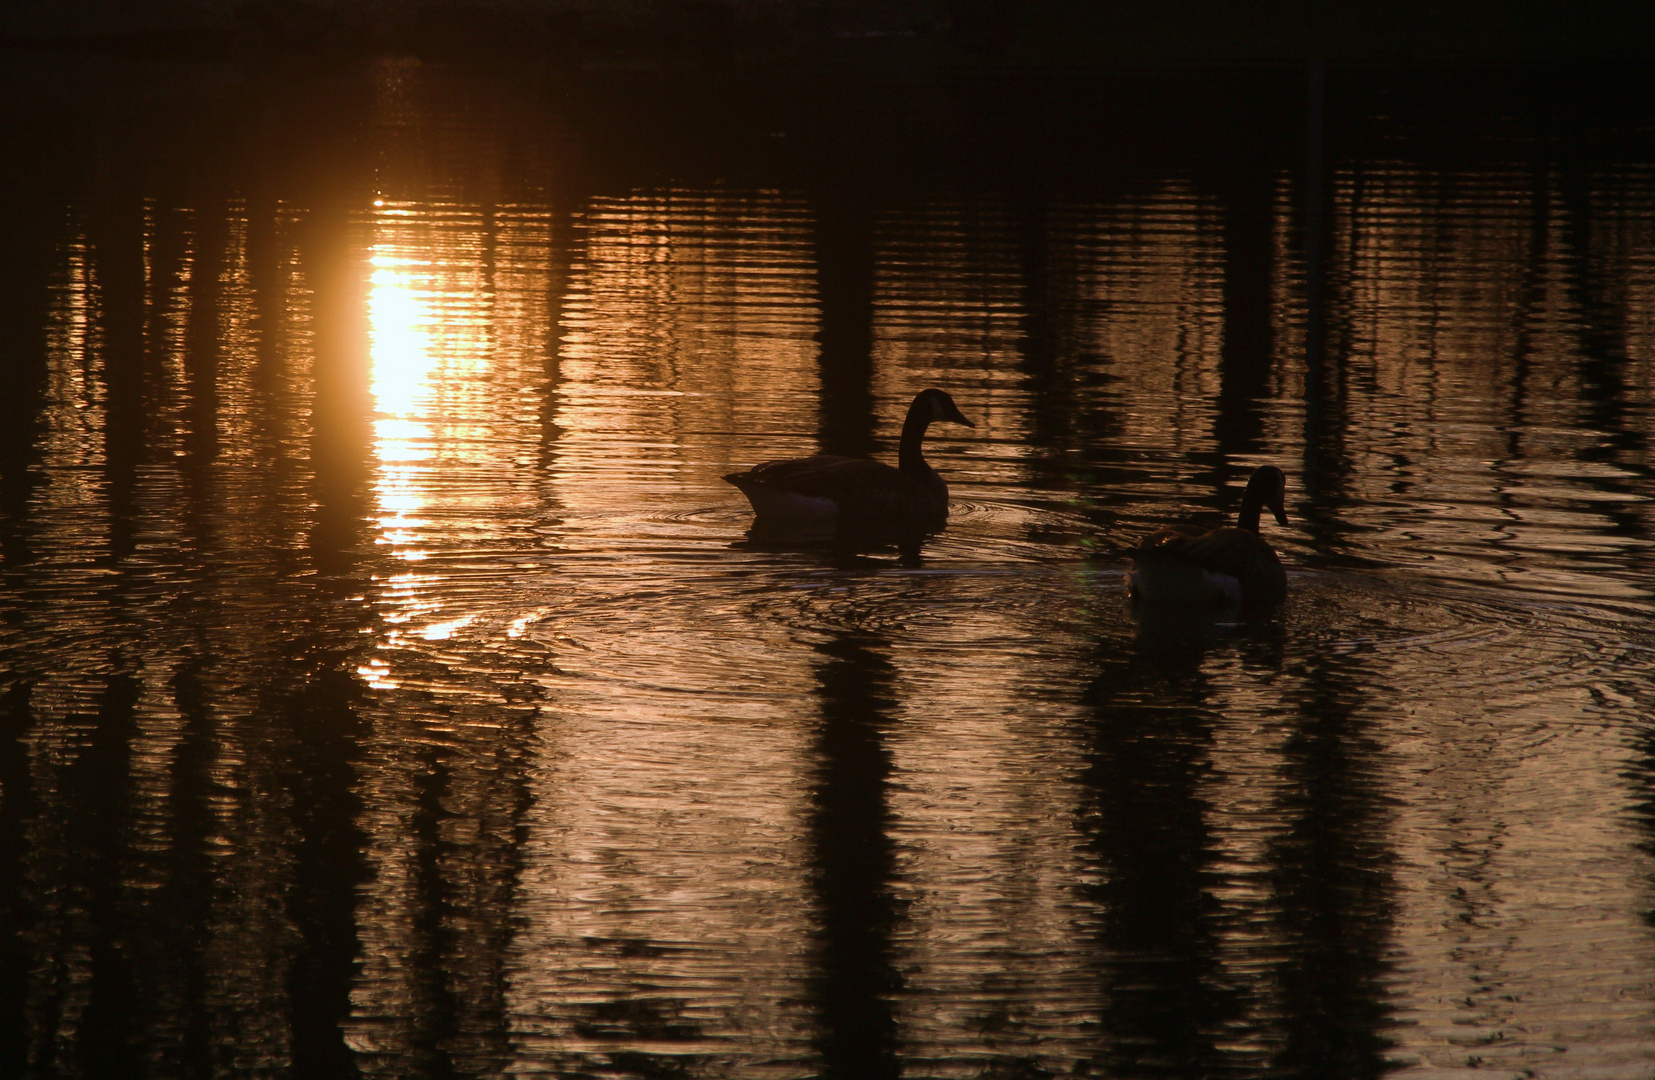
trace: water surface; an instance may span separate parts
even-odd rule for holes
[[[1299,72],[1200,83],[1169,107],[1152,76],[1096,131],[972,129],[971,95],[896,89],[890,118],[811,98],[693,127],[551,90],[392,62],[332,75],[306,98],[281,74],[80,75],[74,93],[21,61],[7,78],[59,110],[9,116],[33,163],[8,182],[0,494],[0,913],[0,1073],[23,1076],[838,1077],[1647,1075],[1655,1065],[1655,962],[1651,424],[1655,421],[1655,168],[1648,120],[1516,99],[1455,116],[1351,76],[1311,103]],[[724,472],[823,448],[890,458],[908,400],[927,385],[947,388],[977,428],[936,427],[927,452],[953,488],[953,518],[915,565],[747,543],[748,509]],[[1249,471],[1268,462],[1289,474],[1289,527],[1265,529],[1288,565],[1291,600],[1275,615],[1242,623],[1133,611],[1120,587],[1127,548],[1152,527],[1232,516]]]

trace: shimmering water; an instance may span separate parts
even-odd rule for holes
[[[57,71],[14,62],[8,127],[30,161],[6,180],[0,469],[0,1074],[11,1076],[579,1077],[1648,1076],[1655,1067],[1655,708],[1651,427],[1655,420],[1655,169],[1648,117],[1517,95],[1453,115],[1352,76],[1316,98],[1296,72],[1187,89],[1175,108],[1151,76],[1101,95],[1108,120],[1022,135],[967,95],[897,86],[889,104],[804,95],[707,118],[396,63],[322,75]],[[823,447],[890,458],[907,400],[926,385],[949,389],[976,429],[937,427],[927,450],[954,490],[953,519],[915,566],[747,544],[748,507],[722,473]],[[1238,624],[1133,611],[1120,587],[1126,548],[1155,526],[1232,515],[1249,470],[1268,461],[1288,472],[1290,527],[1265,529],[1289,566],[1291,600],[1273,618]]]

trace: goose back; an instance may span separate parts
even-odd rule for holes
[[[925,461],[921,447],[928,424],[941,420],[971,425],[944,391],[929,388],[915,397],[907,413],[899,450],[899,468],[868,459],[826,454],[768,462],[723,477],[746,495],[756,514],[755,529],[776,532],[807,532],[810,540],[827,531],[875,542],[906,541],[943,527],[948,515],[947,483]]]
[[[1236,525],[1205,531],[1166,528],[1144,538],[1133,550],[1127,585],[1134,596],[1153,603],[1202,604],[1276,604],[1286,597],[1286,574],[1273,548],[1259,533],[1260,510],[1269,508],[1279,524],[1285,524],[1285,475],[1275,466],[1264,466],[1254,471],[1244,494]]]
[[[1148,601],[1160,603],[1203,604],[1275,603],[1286,597],[1286,575],[1273,549],[1259,534],[1235,527],[1224,527],[1199,534],[1165,529],[1144,539],[1132,552],[1134,567],[1129,584],[1134,594]]]
[[[781,521],[832,523],[865,530],[884,524],[940,527],[946,522],[948,501],[946,484],[932,471],[929,482],[874,460],[828,455],[763,463],[744,473],[726,475],[725,479],[746,494],[758,517]]]

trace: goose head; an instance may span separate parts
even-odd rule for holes
[[[932,488],[942,484],[922,458],[921,446],[928,426],[933,422],[941,421],[956,423],[971,427],[976,426],[961,413],[948,393],[938,388],[928,388],[916,395],[911,404],[903,427],[899,449],[899,468]]]
[[[1260,510],[1264,508],[1270,509],[1277,523],[1284,526],[1288,523],[1285,511],[1285,498],[1286,478],[1281,469],[1272,465],[1258,467],[1252,475],[1244,492],[1239,523],[1240,527],[1257,531]]]
[[[956,423],[969,427],[975,427],[974,423],[962,414],[949,394],[941,389],[929,388],[918,393],[911,406],[909,414],[911,418],[917,416],[923,419],[925,423],[940,422],[949,422]]]

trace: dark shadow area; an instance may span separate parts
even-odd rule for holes
[[[1376,1078],[1397,1067],[1385,1058],[1393,1022],[1387,987],[1391,928],[1394,916],[1393,853],[1389,838],[1390,810],[1377,778],[1382,747],[1371,736],[1372,721],[1362,714],[1371,692],[1371,676],[1357,669],[1350,656],[1315,654],[1298,670],[1295,696],[1298,713],[1283,754],[1283,785],[1277,812],[1288,828],[1268,850],[1280,938],[1286,954],[1276,973],[1283,1010],[1283,1040],[1271,1063],[1280,1076]]]
[[[1615,499],[1603,508],[1624,535],[1648,537],[1650,525],[1625,497],[1644,491],[1655,476],[1649,457],[1651,434],[1639,420],[1636,405],[1639,388],[1627,374],[1634,356],[1627,341],[1637,317],[1630,313],[1631,299],[1609,269],[1626,239],[1623,213],[1606,209],[1625,195],[1625,181],[1591,177],[1584,166],[1585,155],[1571,146],[1554,178],[1559,194],[1553,213],[1560,221],[1560,251],[1551,254],[1563,265],[1566,296],[1579,315],[1576,321],[1581,359],[1578,366],[1584,402],[1582,421],[1601,436],[1578,451],[1583,462],[1611,465],[1616,476],[1597,481]]]
[[[221,338],[224,261],[228,227],[228,209],[221,199],[205,196],[201,200],[201,210],[195,216],[188,299],[188,316],[184,330],[184,401],[182,441],[191,485],[199,492],[208,468],[219,455]]]
[[[346,1043],[342,1025],[351,1012],[350,992],[359,968],[360,942],[356,923],[357,887],[369,876],[357,819],[363,805],[357,787],[363,727],[359,712],[360,685],[343,669],[346,659],[322,657],[314,670],[297,672],[298,690],[276,704],[270,719],[283,725],[291,756],[284,780],[290,821],[289,854],[292,878],[285,899],[286,913],[298,937],[285,979],[294,1073],[323,1080],[360,1076],[354,1053]]]
[[[1333,269],[1334,250],[1331,234],[1338,231],[1345,238],[1347,260],[1355,260],[1357,221],[1354,205],[1361,195],[1361,172],[1352,179],[1352,194],[1338,210],[1344,221],[1338,220],[1329,175],[1327,79],[1324,65],[1318,60],[1308,64],[1305,82],[1304,156],[1299,180],[1301,205],[1299,240],[1305,263],[1304,445],[1301,478],[1304,496],[1296,517],[1315,539],[1318,555],[1337,563],[1350,564],[1343,533],[1348,529],[1340,512],[1347,500],[1347,488],[1353,466],[1346,447],[1348,351],[1352,335],[1350,325],[1333,325],[1329,310],[1352,311],[1351,285],[1356,272],[1351,266],[1340,276]],[[1335,284],[1344,284],[1344,293],[1336,292]]]
[[[448,748],[433,744],[420,756],[415,775],[416,799],[411,829],[414,843],[412,897],[416,909],[412,917],[411,986],[411,1074],[431,1080],[451,1080],[458,1075],[450,1050],[458,1030],[457,1004],[447,971],[459,942],[453,923],[456,901],[446,877],[447,865],[459,852],[444,836],[444,824],[450,816],[444,801],[452,796]]]
[[[1242,8],[1216,0],[1181,0],[1155,5],[1101,5],[1069,0],[1020,5],[999,0],[951,0],[926,5],[887,0],[846,0],[780,7],[757,0],[662,0],[636,3],[522,2],[481,5],[435,0],[386,7],[348,0],[177,0],[141,8],[19,5],[0,13],[0,41],[169,57],[399,54],[470,63],[503,58],[575,67],[694,73],[704,78],[751,69],[1075,69],[1099,64],[1272,63],[1319,55],[1366,63],[1407,60],[1578,59],[1598,55],[1631,58],[1637,41],[1655,37],[1655,19],[1642,6],[1592,0],[1565,6],[1530,0],[1478,0],[1447,6],[1416,0],[1384,0],[1350,7],[1303,0]]]
[[[1030,442],[1046,451],[1035,483],[1068,489],[1085,480],[1081,469],[1090,449],[1106,444],[1118,430],[1117,419],[1096,405],[1100,392],[1113,378],[1101,370],[1098,357],[1086,349],[1083,321],[1087,301],[1097,302],[1080,276],[1073,223],[1053,205],[1052,193],[1032,184],[1014,192],[1015,236],[1021,295],[1019,351],[1020,369],[1033,400]]]
[[[96,279],[101,335],[99,351],[107,395],[107,408],[104,479],[109,503],[112,559],[120,562],[131,554],[134,546],[135,484],[146,451],[144,386],[146,282],[144,209],[140,196],[128,189],[112,194],[93,220],[90,239],[92,269]]]
[[[84,897],[89,968],[86,1003],[76,1031],[77,1072],[90,1080],[117,1080],[140,1073],[144,1056],[146,1003],[139,997],[133,936],[138,929],[131,918],[128,878],[134,861],[129,832],[136,827],[132,775],[132,744],[137,734],[135,711],[141,683],[117,656],[111,660],[112,671],[89,736],[68,777],[76,817],[69,824],[82,860],[79,885]]]
[[[1223,235],[1223,321],[1222,364],[1215,435],[1219,453],[1229,459],[1258,453],[1262,449],[1263,429],[1261,411],[1268,397],[1273,351],[1272,326],[1272,287],[1276,279],[1274,263],[1275,179],[1269,161],[1254,144],[1245,144],[1231,157],[1217,184]]]
[[[178,998],[168,1002],[177,1041],[160,1054],[170,1074],[186,1080],[203,1080],[216,1075],[222,1052],[214,1037],[208,986],[209,962],[202,954],[211,946],[214,907],[221,894],[214,854],[219,822],[215,809],[229,795],[212,775],[223,747],[213,707],[213,687],[203,674],[212,660],[201,658],[180,670],[173,680],[174,699],[183,722],[182,734],[172,756],[169,799],[173,812],[161,896],[152,917],[171,946],[159,961],[172,975]]]
[[[59,195],[48,195],[35,187],[50,185],[50,178],[7,170],[11,182],[0,181],[0,310],[0,558],[9,569],[29,560],[33,553],[28,538],[28,507],[41,481],[36,467],[40,457],[41,410],[47,375],[46,315],[56,254],[55,246],[66,214]]]
[[[875,448],[872,356],[875,276],[872,195],[853,186],[854,181],[839,179],[820,191],[815,198],[815,228],[813,236],[820,315],[818,335],[821,405],[820,447],[823,453],[857,456],[870,456]]]
[[[894,963],[892,939],[902,914],[893,890],[896,868],[887,793],[892,767],[890,752],[884,744],[892,710],[892,669],[877,638],[845,636],[820,646],[822,659],[817,671],[822,717],[817,743],[819,764],[812,788],[811,874],[819,920],[818,970],[811,1001],[821,1024],[818,1039],[822,1076],[841,1080],[875,1080],[900,1076],[898,1034],[893,1001],[904,982]]]
[[[29,984],[32,961],[31,939],[39,915],[25,887],[30,853],[29,831],[39,806],[31,773],[27,741],[34,726],[31,684],[19,681],[8,687],[0,698],[0,1075],[19,1077],[26,1075],[30,1055]]]
[[[1647,725],[1633,733],[1629,743],[1630,757],[1619,777],[1629,787],[1629,814],[1638,831],[1637,846],[1646,858],[1655,858],[1655,726]],[[1634,680],[1616,688],[1638,703],[1645,715],[1655,716],[1655,695],[1644,680]],[[1644,902],[1639,913],[1644,925],[1655,931],[1655,879],[1646,879],[1644,886]]]
[[[1112,641],[1100,656],[1100,670],[1084,696],[1092,736],[1084,760],[1082,817],[1078,824],[1091,885],[1082,894],[1097,909],[1096,944],[1102,1026],[1095,1065],[1104,1075],[1197,1078],[1232,1074],[1238,1067],[1225,1048],[1224,1029],[1243,1015],[1242,1002],[1224,980],[1217,955],[1223,931],[1215,890],[1220,884],[1209,818],[1215,811],[1201,793],[1201,780],[1210,768],[1211,717],[1206,715],[1201,639],[1186,639],[1121,652]]]

